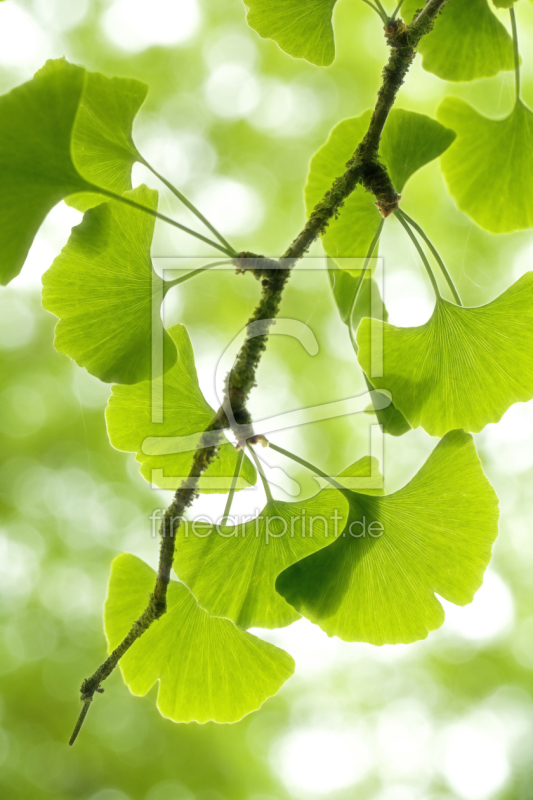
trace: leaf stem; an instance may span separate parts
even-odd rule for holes
[[[169,181],[152,167],[147,161],[142,158],[139,161],[172,192],[215,236],[219,241],[234,257],[238,254],[234,249],[220,233],[207,219],[193,203]]]
[[[300,464],[324,479],[330,483],[333,487],[344,492],[347,490],[343,486],[317,467],[304,459],[288,451],[281,447],[269,442],[268,446],[275,451]]]
[[[404,228],[411,239],[417,250],[429,276],[431,282],[435,293],[438,300],[442,299],[442,297],[436,279],[426,255],[411,228],[403,216],[396,211],[394,212],[396,217]]]
[[[403,4],[404,0],[399,0],[399,2],[392,15],[391,19],[393,22],[396,18]]]
[[[389,21],[389,18],[387,13],[380,0],[374,0],[374,1],[376,5],[379,10],[385,25],[387,25]]]
[[[241,449],[238,454],[236,465],[232,482],[225,507],[220,523],[221,525],[229,515],[241,470],[244,457],[244,450]]]
[[[511,22],[513,43],[515,78],[516,100],[517,104],[521,98],[521,87],[520,64],[520,58],[517,26],[516,17],[514,6],[511,6],[509,10]]]
[[[251,445],[247,443],[246,446],[249,451],[250,452],[255,463],[262,482],[267,499],[268,502],[273,502],[273,498],[269,484],[260,461],[257,455]]]
[[[397,209],[397,216],[402,216],[422,237],[431,251],[441,270],[444,277],[447,282],[451,292],[458,305],[463,306],[461,299],[451,276],[438,252],[421,227],[402,209]]]
[[[384,25],[388,24],[387,23],[387,20],[382,13],[378,7],[370,0],[362,0],[377,13]]]
[[[350,339],[355,352],[357,354],[358,349],[353,329],[352,320],[353,315],[358,297],[363,284],[368,266],[378,244],[383,228],[385,222],[385,218],[382,218],[379,224],[370,246],[369,250],[365,259],[361,274],[359,277],[354,291],[354,295],[349,312],[348,321],[348,326]]]
[[[174,280],[164,282],[165,292],[177,285],[183,283],[212,268],[223,265],[233,263],[230,259],[227,260],[217,261],[208,264],[195,270],[191,271],[180,277]]]
[[[95,185],[90,187],[92,192],[93,191],[121,202],[167,223],[183,231],[205,243],[215,248],[231,258],[235,256],[235,252],[216,242],[215,242],[190,228],[152,209],[126,197],[104,189]]]

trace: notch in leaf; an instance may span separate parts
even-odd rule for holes
[[[216,526],[184,523],[178,531],[174,569],[179,578],[188,586],[202,607],[212,614],[229,618],[242,627],[280,628],[290,624],[300,617],[275,590],[275,580],[279,573],[290,565],[332,543],[342,533],[348,514],[348,505],[340,491],[325,488],[314,497],[297,503],[270,500],[256,518],[244,524],[233,526]]]
[[[102,189],[119,193],[131,188],[131,166],[138,156],[130,136],[133,119],[145,98],[147,89],[144,84],[128,79],[108,79],[100,75],[90,73],[61,59],[48,62],[32,79],[0,98],[0,171],[2,182],[0,193],[0,283],[5,285],[19,274],[36,233],[50,210],[63,199],[74,194],[83,193],[82,208],[92,203],[87,194]]]
[[[274,40],[282,50],[295,58],[302,58],[317,66],[328,66],[333,63],[335,56],[335,48],[332,17],[337,0],[273,0],[244,0],[249,10],[246,21],[261,37]]]
[[[432,436],[443,436],[446,432],[458,428],[479,433],[487,424],[498,422],[507,409],[516,402],[525,402],[533,398],[533,272],[529,272],[488,305],[464,309],[439,297],[431,318],[422,327],[400,328],[375,320],[365,319],[358,328],[359,362],[374,387],[390,391],[395,404],[413,428],[421,427]],[[375,377],[371,375],[372,347],[383,348],[383,376]]]
[[[321,627],[330,636],[337,636],[346,641],[364,641],[375,645],[409,643],[425,638],[444,623],[444,611],[434,594],[458,605],[470,603],[482,582],[484,572],[491,558],[491,548],[497,534],[498,504],[496,495],[482,470],[471,435],[454,430],[441,440],[421,470],[404,488],[390,495],[378,496],[352,492],[350,499],[350,520],[342,537],[329,547],[295,564],[278,577],[275,588],[299,612]]]
[[[380,157],[388,169],[393,184],[397,192],[401,193],[410,177],[421,168],[441,155],[451,144],[455,138],[454,132],[430,117],[401,109],[392,109],[386,124],[380,146]],[[337,220],[332,220],[322,238],[323,250],[343,269],[342,259],[365,258],[371,245],[380,217],[372,195],[359,188],[347,198]],[[366,133],[372,112],[368,110],[358,117],[344,120],[333,129],[327,141],[312,158],[305,190],[306,213],[310,214],[332,185],[337,176],[344,173],[347,162],[351,159],[358,144]],[[343,268],[353,269],[353,265],[348,261]]]
[[[167,590],[168,612],[137,640],[119,662],[124,681],[134,696],[144,696],[159,681],[157,706],[163,716],[177,722],[204,722],[233,723],[259,708],[266,700],[276,694],[284,683],[294,673],[294,661],[286,652],[240,629],[229,620],[213,617],[200,608],[193,596],[183,584],[171,580]],[[155,583],[155,572],[146,564],[131,554],[122,554],[113,561],[105,608],[105,628],[110,652],[120,643],[130,630],[132,622],[141,615]]]
[[[163,328],[160,315],[160,306],[166,290],[165,284],[153,270],[150,254],[155,222],[154,217],[120,202],[110,200],[86,212],[80,225],[73,228],[69,241],[43,277],[42,307],[59,317],[55,335],[55,347],[104,382],[136,383],[170,368],[176,361],[176,349],[168,334]],[[124,196],[153,209],[157,209],[158,193],[141,185]],[[152,346],[153,341],[160,341],[160,365],[153,359]]]
[[[173,367],[164,374],[161,384],[147,380],[128,386],[113,385],[106,413],[107,430],[112,446],[118,450],[136,453],[136,459],[141,465],[141,473],[148,482],[161,488],[176,490],[189,475],[196,446],[201,433],[205,431],[215,416],[215,412],[206,401],[200,389],[191,342],[185,327],[178,323],[166,332],[178,357]],[[210,465],[199,482],[199,490],[205,493],[228,493],[238,456],[234,447],[227,443],[220,446],[217,459]],[[237,486],[238,491],[256,483],[257,473],[249,459],[245,456]],[[183,442],[182,437],[190,437],[183,450],[179,450]],[[154,421],[154,414],[161,422]]]
[[[503,71],[511,71],[514,67],[512,38],[505,27],[491,10],[488,0],[448,0],[441,13],[435,21],[434,29],[420,41],[418,48],[423,57],[422,65],[425,70],[434,74],[444,80],[457,82],[470,81],[492,77]],[[405,0],[401,12],[404,19],[410,22],[416,13],[424,4],[419,0]]]

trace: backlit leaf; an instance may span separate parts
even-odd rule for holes
[[[487,0],[449,0],[436,20],[433,31],[421,40],[418,49],[423,56],[422,66],[442,79],[450,81],[469,81],[496,76],[499,72],[514,69],[514,61],[512,39],[506,28],[492,11]],[[422,8],[425,4],[420,0],[405,0],[401,14],[406,21],[410,22],[416,10]]]
[[[152,268],[150,250],[154,228],[154,217],[116,201],[109,201],[88,211],[81,224],[73,229],[68,243],[43,277],[43,307],[59,318],[55,338],[55,347],[104,382],[135,383],[152,376],[152,337],[160,338],[165,368],[169,368],[176,360],[176,350],[168,334],[163,331],[159,311],[164,292],[164,284]],[[156,210],[158,193],[142,185],[125,196]]]
[[[350,501],[352,512],[345,534],[329,547],[297,563],[279,576],[275,587],[300,613],[319,625],[327,634],[349,641],[364,641],[375,645],[408,643],[424,638],[444,622],[444,611],[434,594],[458,605],[470,603],[480,585],[491,556],[491,546],[497,534],[497,498],[482,470],[471,436],[461,431],[453,431],[441,440],[419,473],[400,491],[380,497],[353,493]]]
[[[0,232],[0,283],[6,284],[19,274],[36,233],[50,210],[66,196],[94,191],[93,181],[99,178],[101,187],[120,192],[129,187],[131,119],[145,89],[136,81],[109,80],[60,59],[49,62],[29,81],[0,98]],[[98,159],[98,165],[92,162],[93,157]]]
[[[441,161],[444,176],[449,189],[459,208],[483,228],[493,233],[505,233],[533,227],[533,196],[531,189],[533,182],[533,112],[519,100],[509,116],[498,120],[486,118],[461,99],[449,97],[443,101],[438,112],[438,117],[456,131],[457,139]]]
[[[435,120],[421,114],[401,109],[393,109],[385,127],[380,147],[380,156],[387,167],[395,189],[401,194],[408,179],[419,169],[442,154],[454,140],[455,134]],[[366,258],[380,219],[373,196],[360,187],[349,196],[339,214],[339,218],[331,222],[322,238],[322,243],[327,254],[334,259],[339,267],[343,268],[342,258]],[[332,131],[327,141],[312,158],[305,193],[306,210],[309,215],[330,188],[334,180],[345,172],[347,163],[367,130],[371,115],[369,110],[360,116],[342,121]]]
[[[199,386],[192,347],[186,328],[179,323],[168,330],[168,334],[178,352],[178,360],[164,376],[161,382],[142,381],[132,386],[113,386],[106,414],[108,433],[112,446],[119,450],[136,453],[137,460],[141,465],[141,473],[147,481],[161,488],[175,490],[189,474],[198,438],[215,416],[215,412],[206,401]],[[229,491],[238,455],[234,447],[228,443],[220,447],[217,459],[211,464],[200,480],[200,491],[225,493]],[[237,489],[243,489],[257,481],[256,471],[249,459],[245,457]],[[193,437],[184,452],[179,451],[179,437]]]
[[[377,321],[365,319],[358,328],[359,361],[374,386],[391,392],[395,404],[414,429],[421,426],[431,435],[439,437],[456,428],[478,433],[489,423],[498,422],[507,409],[516,402],[524,402],[533,398],[533,272],[529,272],[491,303],[476,308],[462,308],[440,298],[430,319],[422,327],[400,328],[384,323],[382,340]],[[380,348],[383,343],[383,377],[373,377],[370,373],[372,346]]]
[[[143,696],[159,681],[157,704],[162,715],[177,722],[235,722],[258,708],[270,697],[276,694],[294,670],[294,661],[286,652],[236,627],[231,621],[210,616],[200,608],[188,589],[182,584],[171,580],[167,594],[168,612],[136,641],[119,662],[124,681],[134,695]],[[147,564],[130,554],[121,554],[113,562],[105,609],[105,627],[110,651],[119,644],[146,607],[149,594],[154,589],[156,574]]]
[[[263,38],[273,39],[283,51],[296,58],[303,58],[318,66],[329,66],[335,58],[335,48],[332,21],[333,10],[337,0],[264,0],[244,0],[249,10],[247,17],[248,24]]]
[[[333,489],[325,489],[314,497],[295,504],[276,500],[269,502],[256,518],[242,525],[224,527],[195,523],[183,525],[177,535],[174,568],[178,576],[191,590],[201,606],[212,614],[229,618],[242,627],[278,628],[288,625],[297,619],[298,615],[274,589],[277,575],[288,566],[333,542],[342,532],[347,518],[348,504],[341,493]]]

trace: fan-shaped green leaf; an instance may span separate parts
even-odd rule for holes
[[[137,461],[141,463],[141,473],[146,480],[161,488],[174,490],[188,477],[199,436],[214,418],[215,412],[206,401],[199,386],[192,347],[186,328],[179,323],[167,331],[178,352],[178,360],[164,376],[161,383],[143,381],[131,386],[113,386],[106,414],[108,433],[112,446],[119,450],[136,453]],[[230,443],[220,446],[218,457],[209,467],[200,480],[199,487],[201,491],[223,493],[229,491],[235,470],[238,454]],[[257,473],[249,459],[244,458],[237,488],[241,489],[256,483]],[[179,437],[193,437],[186,452],[178,451]],[[156,409],[162,422],[154,421],[154,409]]]
[[[134,383],[152,376],[152,336],[162,339],[163,364],[168,369],[176,361],[176,352],[172,340],[162,328],[159,309],[164,293],[164,285],[151,266],[150,250],[155,223],[153,217],[117,201],[110,201],[88,211],[80,225],[74,228],[67,244],[43,277],[43,307],[61,319],[56,327],[55,346],[58,351],[67,355],[104,382]],[[157,193],[141,185],[125,196],[152,209],[157,209]]]
[[[487,0],[449,0],[436,20],[434,30],[421,40],[418,49],[423,56],[422,67],[446,81],[469,81],[496,76],[499,72],[514,69],[514,61],[512,39],[507,30],[491,10]],[[402,17],[410,22],[417,10],[425,6],[421,0],[405,0],[402,9]]]
[[[443,157],[441,163],[447,185],[459,208],[474,220],[480,226],[493,233],[504,233],[533,227],[533,196],[531,190],[533,183],[533,113],[521,101],[517,102],[511,114],[503,119],[495,120],[484,117],[465,102],[457,98],[445,98],[438,111],[439,118],[457,132],[457,140]]]
[[[349,271],[336,269],[332,260],[328,258],[328,276],[337,308],[342,321],[348,326],[350,313],[357,284],[357,278]],[[370,317],[384,320],[388,320],[388,313],[379,292],[379,287],[373,278],[363,281],[352,315],[352,328],[355,332],[363,317]],[[392,403],[384,408],[377,408],[369,407],[368,413],[375,413],[378,421],[382,426],[385,433],[396,436],[400,436],[410,430],[410,425]],[[374,390],[365,374],[365,380],[370,391]]]
[[[401,109],[393,109],[386,124],[380,147],[380,156],[387,167],[396,191],[401,192],[409,178],[418,170],[444,152],[455,138],[455,134],[436,121],[424,115]],[[346,201],[337,220],[332,221],[322,239],[325,252],[342,267],[342,258],[366,258],[380,219],[373,197],[360,187]],[[342,121],[332,131],[327,141],[312,158],[305,193],[306,208],[309,215],[330,188],[335,178],[345,172],[347,163],[366,132],[372,112],[366,111],[361,116]]]
[[[263,38],[273,39],[283,51],[296,58],[302,58],[318,66],[329,66],[335,58],[335,47],[332,23],[333,8],[338,0],[276,0],[244,0],[249,10],[247,17],[248,24]]]
[[[342,537],[329,547],[297,563],[279,576],[275,587],[298,611],[320,626],[327,634],[349,641],[364,641],[375,645],[408,643],[424,638],[443,623],[444,612],[434,593],[458,605],[469,604],[480,585],[491,556],[491,546],[497,534],[497,497],[482,471],[471,436],[461,431],[453,431],[442,439],[416,477],[400,491],[381,497],[353,493],[351,499],[351,519]]]
[[[422,427],[431,435],[439,437],[456,427],[477,433],[489,423],[497,422],[512,404],[533,399],[533,272],[529,272],[491,303],[481,307],[463,308],[442,299],[438,301],[430,320],[420,327],[400,328],[384,323],[382,340],[377,320],[364,319],[358,330],[359,363],[369,375],[373,344],[383,348],[383,377],[369,377],[374,386],[391,392],[394,402],[413,428]]]
[[[136,641],[119,663],[126,684],[134,695],[143,696],[159,681],[157,704],[162,715],[177,722],[235,722],[258,708],[270,697],[276,694],[294,670],[294,660],[284,651],[241,630],[228,620],[212,617],[199,607],[191,593],[183,584],[171,580],[167,594],[168,612]],[[130,554],[121,554],[113,562],[105,609],[105,627],[110,651],[119,644],[146,607],[147,599],[155,584],[155,572],[141,560]]]
[[[110,79],[98,73],[86,72],[84,88],[72,135],[71,149],[73,162],[79,173],[93,184],[120,195],[132,189],[131,172],[133,164],[142,158],[135,147],[132,137],[133,122],[145,99],[148,91],[147,85],[134,79],[114,78]],[[102,195],[92,194],[70,196],[66,202],[82,212],[106,199]]]
[[[341,534],[347,518],[348,505],[341,492],[326,488],[313,498],[297,503],[270,501],[256,518],[242,525],[224,527],[193,523],[184,524],[178,532],[174,568],[178,576],[191,590],[201,606],[212,614],[229,618],[242,627],[279,628],[294,622],[299,616],[274,589],[277,575],[288,566],[331,543]]]
[[[101,188],[118,191],[128,188],[132,157],[131,124],[133,113],[142,101],[144,86],[135,81],[109,80],[60,59],[48,62],[32,79],[0,98],[0,173],[2,177],[0,192],[0,282],[4,285],[19,274],[35,235],[49,211],[64,198],[75,193],[94,191],[93,181],[99,178]]]

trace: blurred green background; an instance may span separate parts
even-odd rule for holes
[[[277,697],[235,726],[177,725],[161,718],[155,706],[156,687],[145,699],[132,698],[117,671],[96,700],[75,748],[66,744],[79,709],[79,684],[106,655],[101,618],[110,563],[118,552],[131,551],[155,565],[158,553],[148,517],[154,508],[167,506],[169,493],[151,491],[139,474],[133,457],[110,449],[103,414],[109,389],[52,349],[54,319],[40,308],[39,281],[81,216],[61,203],[44,224],[21,276],[0,293],[0,588],[2,637],[0,667],[0,797],[14,800],[283,800],[287,798],[422,800],[533,798],[533,537],[533,410],[531,404],[512,407],[498,426],[491,425],[476,439],[485,469],[500,496],[502,519],[493,562],[473,605],[461,610],[446,604],[445,627],[417,645],[377,648],[331,640],[303,619],[284,631],[263,634],[294,654],[298,671]],[[338,121],[372,107],[386,53],[377,16],[360,0],[340,0],[334,12],[338,58],[327,71],[294,60],[247,28],[242,0],[8,0],[0,5],[0,89],[3,93],[28,78],[47,58],[61,56],[105,74],[136,77],[150,84],[150,94],[136,124],[135,139],[149,161],[189,195],[237,247],[279,256],[303,224],[303,187],[310,157]],[[353,396],[364,387],[346,332],[333,306],[325,273],[302,264],[291,279],[281,314],[308,323],[319,340],[319,355],[309,357],[295,340],[274,336],[259,371],[251,410],[258,417]],[[529,232],[498,237],[484,233],[455,209],[435,163],[414,176],[403,206],[424,227],[445,258],[465,302],[476,305],[492,299],[530,267],[533,241]],[[252,277],[212,272],[173,290],[168,299],[166,322],[184,321],[191,334],[204,393],[215,404],[214,366],[247,319],[259,289]],[[383,246],[386,301],[393,324],[412,325],[426,320],[432,298],[420,264],[395,221],[389,221]],[[272,439],[333,472],[368,452],[371,416],[357,415],[291,430]],[[489,116],[502,116],[512,108],[513,75],[469,84],[452,86],[424,72],[416,61],[397,105],[433,115],[444,94],[460,95]],[[383,466],[389,491],[402,486],[419,468],[437,441],[420,431],[386,442]],[[310,476],[269,453],[266,458],[279,498],[316,492]],[[524,100],[533,104],[533,4],[520,0],[517,6],[523,57]],[[200,244],[169,229],[157,228],[154,256],[189,258],[207,255]],[[221,514],[225,498],[210,495],[197,502],[196,513]],[[234,507],[241,512],[261,504],[260,489],[239,494]],[[163,192],[160,210],[188,219],[172,198]],[[155,181],[137,167],[134,181]]]

